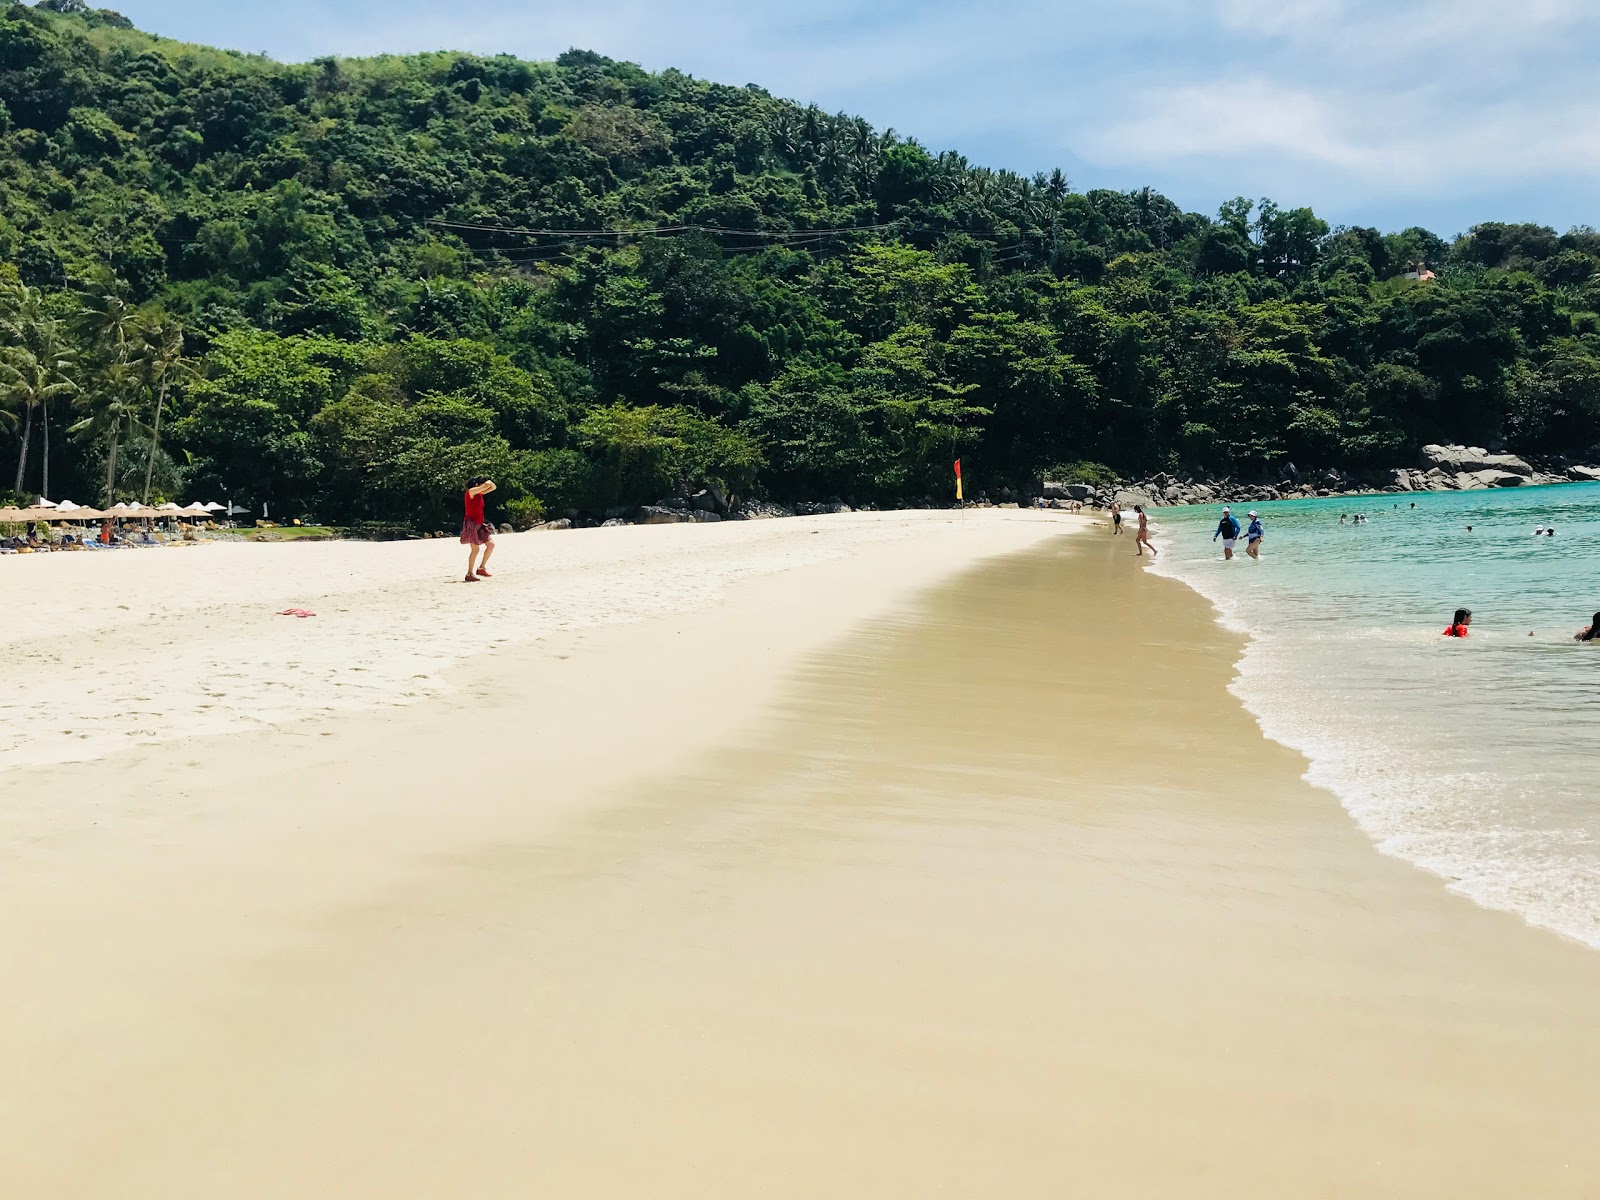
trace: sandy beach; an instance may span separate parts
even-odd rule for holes
[[[0,563],[7,610],[38,614],[5,632],[0,875],[0,1157],[8,1197],[281,1198],[849,1196],[1582,1197],[1600,1194],[1600,954],[1449,894],[1441,881],[1376,852],[1330,795],[1303,783],[1304,760],[1267,740],[1226,689],[1241,647],[1194,592],[1141,570],[1128,539],[1060,514],[993,509],[526,535],[503,541],[490,584],[458,586],[455,544],[233,546]]]

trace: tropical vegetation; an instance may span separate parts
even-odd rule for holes
[[[1539,454],[1582,453],[1600,440],[1600,233],[1488,222],[1448,240],[1422,229],[1331,228],[1310,209],[1233,199],[1212,216],[1188,212],[1150,189],[1077,191],[1060,171],[1032,177],[976,165],[845,115],[574,50],[547,64],[455,53],[289,64],[157,38],[79,0],[0,1],[0,450],[13,492],[89,500],[203,495],[333,521],[440,522],[468,475],[494,475],[513,513],[626,508],[684,483],[784,498],[890,502],[948,496],[950,459],[963,458],[970,490],[1028,487],[1056,463],[1093,478],[1165,470],[1249,476],[1296,464],[1361,470],[1411,464],[1421,443],[1458,440]]]

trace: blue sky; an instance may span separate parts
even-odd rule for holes
[[[1396,229],[1419,223],[1447,237],[1480,220],[1534,220],[1558,227],[1600,223],[1600,1],[1572,0],[992,0],[982,5],[923,0],[814,0],[781,6],[753,0],[449,0],[281,0],[252,6],[204,0],[104,0],[153,33],[291,59],[449,48],[547,59],[574,45],[656,69],[673,67],[728,84],[759,83],[773,93],[866,117],[937,149],[955,148],[977,163],[1029,172],[1061,165],[1079,188],[1156,186],[1186,208],[1210,213],[1232,195],[1269,196],[1286,206],[1311,205],[1329,221]]]

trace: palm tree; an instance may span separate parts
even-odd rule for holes
[[[24,428],[13,490],[21,494],[24,486],[34,413],[42,414],[44,425],[44,462],[41,494],[49,496],[49,459],[48,418],[52,402],[75,392],[76,384],[72,376],[73,357],[62,336],[59,321],[43,320],[29,330],[26,343],[9,347],[0,360],[0,394],[13,406],[21,408],[25,415]]]
[[[165,401],[170,387],[192,373],[190,366],[182,357],[184,338],[182,326],[164,313],[143,329],[138,361],[148,388],[155,393],[156,402],[141,503],[148,505]]]
[[[109,437],[105,491],[106,504],[112,504],[116,463],[121,437],[136,424],[137,399],[143,383],[140,367],[134,357],[141,340],[141,323],[137,313],[113,287],[105,286],[87,296],[78,316],[88,340],[95,346],[101,365],[95,387],[81,392],[76,405],[89,414],[70,429],[81,437]]]
[[[70,432],[85,439],[103,436],[108,438],[107,462],[104,495],[107,506],[115,502],[114,489],[119,448],[124,435],[137,427],[138,401],[144,381],[139,363],[126,359],[110,363],[100,371],[93,387],[80,392],[76,404],[86,415],[71,427]]]
[[[35,412],[42,414],[44,427],[44,474],[42,492],[48,496],[48,423],[50,402],[73,391],[71,351],[63,336],[60,322],[46,316],[39,290],[22,285],[0,291],[0,394],[9,405],[23,410],[24,426],[13,490],[21,492],[25,483]]]

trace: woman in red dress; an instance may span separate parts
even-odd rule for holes
[[[470,546],[465,582],[477,582],[479,578],[492,577],[487,565],[494,550],[494,529],[484,518],[484,497],[496,489],[496,483],[484,477],[475,477],[469,480],[464,495],[464,520],[459,541]],[[477,561],[481,550],[482,560]]]

